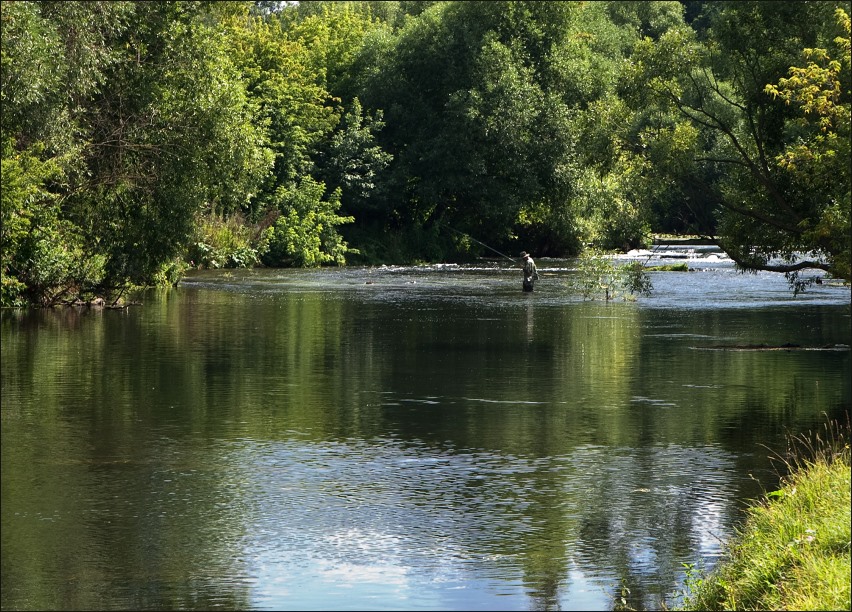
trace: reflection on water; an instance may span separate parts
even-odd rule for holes
[[[786,433],[807,431],[850,410],[850,289],[825,286],[793,299],[782,276],[737,274],[727,267],[686,274],[654,274],[655,295],[632,303],[584,302],[566,289],[571,262],[541,261],[542,280],[533,296],[520,292],[520,274],[499,264],[364,269],[195,273],[174,291],[146,293],[143,306],[123,311],[2,312],[2,607],[6,609],[609,609],[625,584],[634,608],[657,608],[677,602],[685,563],[714,564],[748,500],[778,481],[768,455],[783,448]],[[725,347],[786,345],[815,350],[729,350]]]
[[[502,608],[526,609],[528,593],[554,607],[567,589],[573,594],[565,605],[580,608],[607,603],[606,592],[625,564],[652,581],[660,572],[660,558],[672,560],[671,549],[708,558],[717,556],[720,544],[711,534],[723,532],[730,490],[724,471],[733,472],[733,460],[717,449],[668,448],[652,453],[587,446],[561,456],[535,459],[472,451],[442,451],[424,446],[407,448],[391,440],[373,440],[367,443],[309,446],[289,443],[266,447],[253,443],[239,450],[251,455],[242,459],[251,473],[244,475],[256,506],[252,530],[265,534],[251,551],[264,585],[256,591],[256,605],[273,608],[287,607],[289,600],[314,602],[317,609],[332,596],[353,609],[374,608],[390,600],[411,602],[404,607],[440,609],[494,609],[498,597]],[[610,505],[610,517],[588,511],[588,505]],[[698,484],[690,476],[696,468],[712,475]],[[665,574],[677,573],[678,567],[665,567]]]

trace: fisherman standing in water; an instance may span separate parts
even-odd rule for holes
[[[533,260],[526,251],[522,251],[520,255],[523,263],[523,292],[532,292],[534,289],[534,281],[538,280],[539,276],[538,275],[536,266]]]

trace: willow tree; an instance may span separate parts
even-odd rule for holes
[[[81,225],[97,237],[92,247],[107,253],[109,275],[117,282],[148,283],[164,263],[180,255],[192,233],[197,213],[210,208],[230,210],[245,204],[269,166],[270,159],[254,120],[256,112],[230,54],[215,12],[228,6],[180,3],[135,3],[135,24],[116,43],[123,51],[122,60],[111,68],[103,85],[90,104],[89,176],[80,177],[81,196],[74,198],[72,212]]]

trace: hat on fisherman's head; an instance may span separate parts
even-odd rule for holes
[[[526,257],[530,255],[526,252],[526,251],[522,251],[520,254],[520,257]]]

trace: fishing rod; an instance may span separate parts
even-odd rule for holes
[[[462,235],[467,237],[471,240],[498,254],[504,257],[509,260],[514,264],[519,263],[514,259],[478,240],[466,233],[456,230],[453,227],[445,226],[449,229],[454,232]]]

